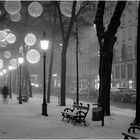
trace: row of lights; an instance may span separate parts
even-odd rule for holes
[[[41,40],[40,42],[41,48],[43,51],[43,67],[44,69],[43,74],[44,74],[43,78],[44,76],[43,83],[44,81],[43,90],[44,88],[43,93],[44,91],[43,98],[42,111],[42,115],[47,116],[48,116],[47,111],[46,94],[46,53],[45,53],[49,46],[49,41],[47,40]],[[20,14],[18,14],[20,12],[21,8],[21,4],[20,0],[16,1],[5,1],[4,6],[6,10],[9,14],[12,14],[11,19],[13,18],[14,20],[12,21],[17,21],[15,20],[17,17],[20,18]],[[28,10],[30,15],[34,17],[37,17],[41,15],[42,11],[42,5],[41,7],[40,3],[36,2],[33,2],[29,5]],[[71,2],[61,2],[60,7],[61,11],[65,16],[70,17],[71,17],[72,4],[74,3]],[[20,67],[23,62],[24,61],[23,58],[19,58],[18,61]],[[77,12],[80,8],[80,3],[78,3],[76,9],[76,14]],[[19,94],[19,104],[21,101],[21,92]],[[25,38],[26,41],[24,42],[28,42],[28,39]],[[16,17],[16,18],[12,15],[14,15],[17,14]],[[28,44],[31,46],[35,44],[32,42],[34,44]],[[34,13],[38,13],[36,14],[34,16]],[[60,47],[62,45],[61,43]],[[20,73],[21,74],[21,70]],[[21,75],[20,76],[21,79]],[[54,76],[56,76],[55,74]],[[21,90],[21,88],[19,89]],[[35,41],[35,38],[34,39]]]
[[[19,57],[18,60],[18,64],[22,64],[24,61],[25,60],[21,57]],[[0,76],[2,76],[2,75],[7,73],[7,70],[5,69],[4,69],[0,72]],[[8,70],[12,70],[14,69],[12,65],[11,64],[8,66]]]
[[[10,91],[9,95],[10,93],[10,98],[12,98],[11,85],[11,72],[13,68],[12,65],[9,65],[8,68],[10,72],[10,86],[9,90],[10,88],[9,93]],[[0,71],[0,76],[3,76],[4,74],[4,77],[7,72],[6,68],[5,70],[4,68],[1,73]],[[4,78],[4,85],[5,83],[5,76]]]
[[[42,111],[42,115],[47,116],[48,116],[47,111],[46,95],[46,50],[48,50],[49,44],[49,40],[45,40],[45,35],[46,35],[44,31],[44,39],[40,41],[41,48],[43,51],[43,65],[44,71],[43,72],[44,76],[42,77],[44,77],[43,82],[43,96]],[[22,97],[21,92],[21,65],[24,61],[23,57],[19,57],[21,58],[18,58],[18,62],[20,70],[20,85],[19,100],[19,104],[22,104],[22,99],[21,95]],[[9,70],[12,70],[12,66],[9,66]],[[5,73],[8,71],[4,70],[3,69],[3,73]]]
[[[42,115],[47,116],[48,116],[47,111],[46,95],[46,50],[48,50],[49,44],[49,40],[47,40],[43,39],[43,40],[40,41],[40,45],[42,50],[43,50],[43,61],[44,73],[43,71],[44,76],[42,77],[44,77],[43,82],[44,82],[43,87],[43,96],[42,111]],[[24,60],[23,57],[19,57],[21,58],[18,58],[18,63],[20,68],[21,67],[21,63],[22,64]],[[22,104],[22,102],[21,95],[22,97],[21,92],[21,83],[20,85],[19,100],[19,104]],[[12,70],[13,69],[12,66],[9,66],[9,70]],[[21,80],[21,69],[20,71],[20,82]],[[5,73],[8,71],[4,70],[3,73]],[[45,39],[45,31],[44,33],[44,37]],[[54,77],[58,75],[53,75]],[[0,73],[1,76],[3,74],[1,73]],[[59,45],[62,46],[62,44]]]
[[[10,62],[10,65],[8,66],[8,69],[10,71],[10,98],[12,98],[12,93],[11,93],[11,72],[14,69]],[[18,58],[18,64],[21,65],[24,62],[24,59],[21,57]],[[0,76],[2,76],[5,75],[7,73],[7,70],[6,69],[4,69],[0,72]],[[5,83],[5,79],[4,79],[4,83]],[[21,86],[21,85],[20,85]],[[21,88],[21,87],[20,88]]]

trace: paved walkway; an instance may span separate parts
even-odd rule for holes
[[[92,107],[91,107],[86,119],[86,120],[89,124],[88,128],[83,125],[77,124],[75,127],[73,124],[62,121],[61,112],[65,107],[59,106],[58,107],[58,102],[57,97],[51,97],[51,103],[48,104],[48,117],[43,116],[41,115],[42,109],[42,95],[34,95],[34,97],[30,99],[28,103],[18,104],[18,102],[15,95],[14,94],[12,99],[9,99],[8,104],[3,104],[1,97],[0,100],[0,139],[6,138],[15,139],[28,138],[37,139],[41,139],[43,138],[48,139],[52,138],[59,139],[65,138],[63,139],[87,139],[91,138],[94,139],[101,138],[101,139],[105,138],[109,138],[113,139],[118,138],[122,138],[124,137],[120,134],[123,132],[128,128],[130,123],[134,120],[135,111],[130,109],[123,109],[112,106],[111,109],[111,116],[109,116],[105,117],[105,126],[103,127],[101,126],[101,122],[94,122],[91,120],[92,112]],[[72,99],[67,99],[66,104],[70,107],[73,103]],[[85,104],[87,103],[86,101]]]

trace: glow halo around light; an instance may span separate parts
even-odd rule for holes
[[[11,33],[10,29],[4,29],[4,30],[7,34]]]
[[[20,0],[16,0],[14,1],[10,0],[6,0],[4,4],[4,7],[6,11],[10,14],[15,14],[19,13],[19,12],[21,9],[21,4]]]
[[[0,40],[0,47],[4,47],[3,48],[7,46],[7,41],[1,42]]]
[[[60,9],[62,14],[68,17],[72,17],[71,16],[72,11],[73,1],[61,1],[60,4]],[[80,2],[77,2],[76,7],[76,15],[80,9]]]
[[[4,54],[5,58],[7,58],[7,59],[11,57],[11,52],[9,51],[5,51]]]
[[[8,34],[6,31],[2,30],[0,30],[0,41],[3,42],[5,41],[6,37]]]
[[[14,70],[15,69],[17,68],[17,59],[11,59],[9,63],[10,63]]]
[[[34,2],[30,3],[30,5],[28,7],[28,13],[31,15],[29,16],[35,17],[39,17],[42,13],[43,9],[41,4],[38,2]]]
[[[21,19],[21,14],[19,13],[15,14],[10,14],[10,18],[12,22],[19,22]]]
[[[3,61],[4,60],[0,59],[0,69],[4,68],[3,67]]]
[[[33,49],[32,49],[28,51],[26,57],[28,62],[32,64],[38,63],[40,59],[40,54],[37,50]]]
[[[30,33],[31,34],[27,34],[24,39],[24,42],[27,44],[25,45],[32,46],[36,43],[36,36],[34,34]]]
[[[7,42],[11,44],[12,44],[16,41],[16,37],[13,33],[9,33],[6,38]]]

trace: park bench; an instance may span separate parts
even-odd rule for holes
[[[22,101],[27,102],[28,102],[29,97],[27,96],[21,96],[22,98],[21,97]],[[19,100],[19,97],[16,98]]]
[[[128,132],[130,133],[132,129],[134,134],[136,129],[139,130],[140,130],[140,126],[138,125],[133,125],[129,127]]]
[[[124,139],[140,139],[140,135],[137,133],[135,133],[136,128],[138,130],[140,130],[140,126],[138,125],[131,125],[128,130],[128,133],[122,133],[123,136],[124,134]],[[131,134],[131,130],[133,130],[132,132]]]
[[[140,139],[140,138],[135,136],[131,134],[126,133],[122,133],[123,136],[124,134],[124,139]]]
[[[80,105],[78,105],[74,104],[72,109],[70,108],[65,108],[63,112],[61,112],[62,114],[62,118],[63,116],[62,121],[66,118],[66,119],[69,124],[69,121],[71,121],[75,124],[74,125],[77,123],[84,123],[85,127],[86,126],[86,122],[85,119],[88,113],[90,106],[88,103],[87,106],[83,106],[81,102]]]

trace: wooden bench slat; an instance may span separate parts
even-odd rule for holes
[[[74,108],[77,108],[87,110],[88,108],[89,107],[85,106],[73,105]]]

